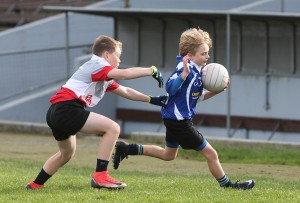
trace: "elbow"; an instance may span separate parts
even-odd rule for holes
[[[166,88],[166,90],[170,96],[174,96],[179,90],[180,89],[174,88],[173,88],[170,86]]]
[[[167,85],[166,90],[169,95],[169,96],[173,96],[174,94],[174,93],[171,89],[169,85],[168,87]]]

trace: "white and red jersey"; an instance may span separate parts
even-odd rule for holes
[[[108,72],[114,68],[103,58],[95,55],[93,55],[91,59],[82,65],[62,87],[62,89],[58,91],[55,95],[51,97],[50,102],[53,104],[58,102],[70,100],[77,99],[84,103],[84,105],[88,107],[92,107],[96,105],[103,97],[106,92],[114,90],[118,88],[119,84],[110,78],[107,77]]]

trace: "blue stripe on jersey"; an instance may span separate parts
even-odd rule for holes
[[[179,75],[174,81],[172,85],[169,90],[169,94],[171,95],[175,95],[176,94],[178,90],[180,90],[181,87],[184,81]]]

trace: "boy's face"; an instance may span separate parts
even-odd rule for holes
[[[209,46],[207,44],[203,44],[199,46],[195,54],[194,55],[190,54],[190,60],[197,64],[199,66],[204,66],[207,62],[210,56],[209,55]]]
[[[116,52],[110,53],[106,52],[105,57],[104,57],[111,66],[115,68],[119,68],[118,67],[121,61],[120,58],[121,54],[121,50],[118,46],[115,51]]]

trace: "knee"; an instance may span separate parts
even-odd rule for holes
[[[72,159],[75,155],[75,153],[76,149],[74,148],[73,148],[69,150],[64,152],[61,152],[61,156],[65,163],[66,162],[67,162]]]
[[[109,130],[111,134],[113,134],[117,136],[119,136],[120,132],[120,128],[119,124],[118,124],[114,122],[113,123],[108,130]]]
[[[207,161],[218,161],[219,159],[218,160],[218,155],[215,149],[213,148],[209,145],[208,147],[207,147],[201,152],[204,157],[205,157]]]
[[[107,131],[113,134],[119,134],[120,132],[120,128],[119,124],[118,124],[115,122],[111,122],[111,124],[110,124],[108,129],[105,131]]]
[[[207,159],[214,161],[218,161],[218,159],[219,161],[218,154],[215,149],[212,149],[208,155]]]

